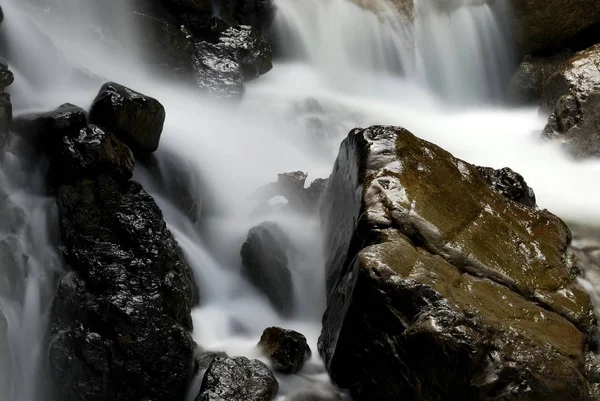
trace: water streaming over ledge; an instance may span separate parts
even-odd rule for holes
[[[156,175],[138,165],[135,176],[154,195],[197,276],[204,302],[193,312],[196,341],[205,348],[257,357],[254,347],[264,327],[278,325],[296,329],[307,336],[314,351],[320,328],[320,317],[324,308],[324,285],[318,220],[298,213],[258,212],[252,195],[259,186],[275,180],[277,172],[307,170],[312,178],[329,176],[340,142],[351,128],[379,123],[401,125],[472,163],[497,167],[509,166],[522,173],[536,192],[539,204],[566,219],[600,225],[600,194],[587,190],[600,172],[599,162],[574,163],[551,144],[541,143],[532,132],[544,125],[534,109],[510,109],[484,104],[498,104],[510,66],[510,39],[505,33],[507,10],[478,4],[440,9],[427,0],[417,1],[413,19],[396,15],[391,5],[376,2],[365,8],[344,0],[276,0],[279,11],[274,31],[284,56],[267,75],[249,84],[243,101],[237,106],[218,106],[199,96],[195,90],[166,83],[145,73],[146,68],[120,43],[135,42],[136,30],[112,16],[126,14],[125,2],[92,0],[38,0],[36,8],[18,0],[0,0],[7,19],[0,30],[10,50],[8,60],[17,80],[11,88],[16,114],[33,109],[50,109],[68,101],[87,108],[103,80],[115,80],[161,100],[168,113],[158,157],[159,163],[174,155],[191,163],[201,182],[194,192],[196,203],[202,206],[198,222],[175,207],[172,196],[158,184]],[[57,226],[53,202],[44,195],[43,164],[17,144],[2,166],[1,187],[22,208],[24,219],[10,232],[0,233],[0,250],[3,240],[10,240],[16,267],[12,276],[0,276],[0,298],[4,319],[0,319],[0,401],[49,400],[44,384],[43,342],[55,274],[61,267],[56,250]],[[239,251],[249,228],[265,220],[277,220],[291,237],[298,251],[291,255],[298,306],[293,317],[283,321],[259,292],[241,278]],[[333,389],[316,354],[298,377],[280,377],[282,399],[289,400],[292,394],[312,388],[327,392]],[[78,75],[92,73],[100,79],[77,80]]]

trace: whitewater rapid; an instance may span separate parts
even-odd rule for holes
[[[278,173],[300,170],[308,172],[310,180],[329,176],[341,141],[351,128],[376,124],[398,124],[469,162],[497,168],[508,166],[522,174],[536,193],[539,204],[568,221],[600,226],[600,192],[592,189],[600,171],[599,161],[574,162],[555,145],[542,142],[536,132],[542,129],[545,118],[534,108],[512,108],[500,106],[510,60],[510,40],[505,31],[507,10],[476,6],[445,13],[430,8],[425,0],[417,3],[415,24],[409,26],[406,19],[392,13],[391,6],[381,5],[377,14],[344,0],[276,0],[279,11],[272,35],[288,46],[269,73],[246,85],[246,92],[240,104],[218,105],[203,97],[193,88],[180,86],[151,75],[132,53],[117,45],[120,37],[134,44],[139,33],[125,21],[118,37],[94,27],[126,11],[122,1],[71,0],[74,7],[60,20],[51,9],[32,9],[21,13],[18,0],[0,0],[6,20],[0,31],[14,51],[8,61],[16,81],[10,89],[17,115],[26,111],[52,109],[67,101],[88,108],[103,81],[113,80],[159,99],[168,112],[157,158],[173,153],[190,162],[203,183],[193,194],[202,207],[200,225],[181,213],[150,172],[138,164],[134,175],[156,199],[196,275],[203,301],[193,312],[195,338],[202,348],[259,358],[254,347],[264,328],[274,325],[295,329],[307,336],[314,356],[298,377],[280,377],[281,399],[308,388],[333,390],[315,350],[325,304],[323,262],[318,218],[290,212],[256,213],[257,205],[252,196],[261,185],[275,181]],[[31,393],[41,382],[44,362],[39,350],[43,348],[47,312],[54,287],[51,274],[59,268],[53,245],[57,241],[56,221],[50,218],[50,229],[42,216],[54,214],[51,199],[40,195],[42,185],[21,187],[3,183],[11,198],[24,204],[27,227],[17,234],[23,240],[33,231],[37,240],[19,250],[30,258],[20,283],[35,290],[12,298],[1,293],[3,315],[11,315],[5,328],[0,325],[0,349],[13,348],[13,358],[0,354],[3,372],[10,385],[0,389],[0,401],[31,401],[38,398]],[[266,220],[279,221],[298,249],[291,257],[298,308],[292,319],[282,320],[264,297],[241,277],[239,252],[249,228]],[[73,84],[72,67],[80,67],[98,77]],[[59,53],[39,42],[39,30],[50,37]],[[93,13],[95,3],[111,12]],[[6,176],[20,168],[3,167]]]

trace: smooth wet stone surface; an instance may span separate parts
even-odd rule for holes
[[[351,131],[342,144],[339,155],[321,201],[321,215],[325,232],[327,291],[328,300],[319,345],[319,351],[333,380],[343,388],[348,388],[356,401],[404,399],[435,400],[495,400],[499,399],[546,400],[586,399],[592,378],[584,365],[595,323],[588,296],[577,283],[567,262],[570,233],[565,224],[552,214],[510,200],[485,181],[475,167],[398,127],[375,126]]]

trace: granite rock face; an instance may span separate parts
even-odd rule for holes
[[[321,214],[325,236],[327,300],[319,351],[333,380],[342,388],[348,388],[356,401],[409,399],[428,400],[586,400],[595,384],[594,368],[585,368],[586,355],[596,346],[591,339],[596,327],[588,296],[576,282],[567,252],[571,236],[565,224],[554,215],[510,200],[491,186],[472,165],[398,127],[375,126],[353,130],[344,141],[321,201]]]

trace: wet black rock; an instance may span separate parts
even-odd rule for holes
[[[188,333],[192,328],[190,311],[197,298],[194,279],[179,247],[168,229],[154,200],[135,181],[119,182],[107,176],[100,176],[94,179],[85,178],[72,185],[60,185],[57,196],[66,258],[72,272],[62,278],[52,311],[51,337],[49,353],[54,382],[63,400],[114,400],[149,399],[162,400],[183,399],[193,366],[195,344]]]
[[[259,350],[271,360],[274,371],[286,374],[295,374],[301,369],[306,361],[311,357],[312,353],[305,336],[292,330],[288,330],[277,327],[272,327],[265,329],[258,344]]]
[[[57,294],[51,309],[49,341],[49,363],[58,398],[68,401],[119,401],[147,399],[159,401],[183,399],[194,370],[196,345],[189,333],[192,329],[191,308],[199,299],[193,275],[180,248],[169,230],[155,201],[137,182],[130,180],[134,165],[132,152],[122,139],[132,137],[128,132],[117,135],[115,129],[131,129],[134,136],[142,128],[151,126],[152,101],[122,87],[109,85],[93,106],[102,118],[113,115],[105,126],[89,125],[76,132],[72,127],[82,123],[79,111],[50,121],[50,127],[58,126],[55,134],[44,138],[51,144],[44,148],[51,160],[52,185],[59,213],[62,244],[67,270],[60,279]],[[161,125],[164,118],[164,114],[157,117]]]
[[[250,360],[244,357],[236,357],[232,358],[215,358],[208,368],[204,376],[199,395],[197,396],[196,401],[270,401],[276,396],[278,389],[278,383],[273,374],[264,363],[257,360]]]
[[[57,151],[62,145],[62,138],[72,138],[78,135],[80,131],[87,126],[87,115],[86,111],[79,107],[72,104],[66,103],[53,110],[48,112],[23,114],[17,117],[12,122],[11,129],[17,133],[23,135],[33,143],[37,144],[41,149],[49,153]],[[54,147],[54,149],[49,149],[49,147]]]
[[[239,60],[242,70],[243,77],[245,81],[251,80],[256,78],[272,69],[272,59],[271,50],[269,44],[263,39],[249,26],[242,25],[242,26],[231,27],[227,29],[220,35],[219,42],[230,47],[237,49],[239,54]]]
[[[219,43],[215,44],[206,42],[200,42],[196,44],[192,59],[193,66],[196,82],[199,88],[206,92],[211,96],[217,98],[240,98],[244,91],[243,76],[239,56],[237,49],[225,44]]]
[[[498,192],[509,199],[513,200],[526,206],[537,208],[535,194],[532,188],[529,187],[522,176],[508,167],[500,169],[495,169],[488,167],[475,166],[477,170],[484,179]]]
[[[266,222],[250,229],[246,240],[241,249],[241,255],[243,267],[243,273],[253,285],[266,295],[273,305],[282,315],[287,316],[293,312],[294,306],[294,292],[291,272],[289,264],[288,255],[292,250],[292,245],[287,235],[277,223],[271,222]]]
[[[13,73],[8,69],[8,65],[4,60],[0,60],[0,150],[4,149],[9,133],[12,120],[12,105],[10,96],[11,95],[5,92],[5,88],[11,84],[14,80]]]
[[[14,82],[14,76],[12,72],[8,69],[8,65],[6,61],[1,59],[0,60],[0,91],[3,91]]]
[[[600,156],[600,132],[598,128],[600,121],[600,45],[595,45],[572,56],[567,62],[565,67],[548,79],[544,87],[541,110],[550,114],[547,124],[542,133],[543,137],[562,143],[573,156],[578,158],[594,156]]]
[[[105,128],[122,140],[135,152],[145,154],[155,151],[158,147],[166,114],[164,108],[160,102],[155,99],[113,82],[109,82],[103,85],[92,104],[89,117],[90,122]]]
[[[129,148],[112,133],[108,133],[103,129],[93,124],[80,130],[78,135],[64,138],[60,155],[55,161],[53,168],[53,174],[58,175],[54,180],[60,180],[64,183],[73,183],[83,177],[96,177],[100,175],[107,175],[120,182],[124,182],[132,178],[135,163],[133,154]]]

